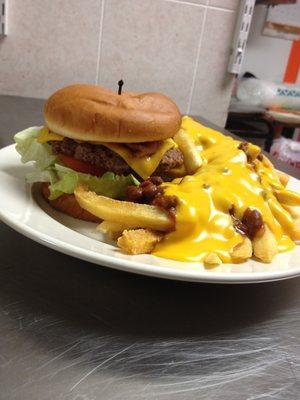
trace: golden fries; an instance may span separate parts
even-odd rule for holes
[[[300,204],[299,206],[295,206],[287,205],[283,203],[281,204],[284,209],[289,212],[289,213],[293,218],[294,219],[300,218]]]
[[[292,231],[291,238],[292,240],[299,241],[300,239],[300,195],[296,192],[295,192],[288,190],[282,190],[284,191],[279,191],[275,192],[275,195],[277,199],[281,204],[284,209],[290,214],[293,219],[293,224],[294,226]]]
[[[205,256],[203,261],[204,263],[205,264],[209,266],[209,265],[214,266],[223,264],[222,263],[222,261],[216,253],[210,252],[212,253],[209,253]]]
[[[164,234],[146,229],[138,229],[136,230],[124,230],[122,236],[118,239],[117,243],[120,248],[124,251],[129,254],[134,254],[132,255],[140,254],[151,253],[156,245],[162,238]]]
[[[292,240],[299,241],[300,239],[300,206],[290,206],[283,204],[282,205],[289,213],[292,216],[293,220],[293,228],[292,232],[291,237]]]
[[[292,239],[296,241],[300,241],[300,217],[297,217],[294,221],[294,229],[292,233]]]
[[[194,142],[188,134],[181,128],[174,137],[174,140],[177,144],[184,156],[184,162],[187,173],[191,174],[195,173],[198,168],[202,166],[202,160]]]
[[[300,194],[299,194],[296,192],[289,190],[284,190],[280,191],[276,191],[275,194],[276,197],[279,202],[286,205],[293,206],[300,206]]]
[[[262,162],[265,167],[268,167],[274,169],[274,166],[272,162],[264,155],[263,154],[263,158]]]
[[[266,263],[270,263],[274,257],[278,252],[278,247],[276,239],[273,233],[265,223],[265,228],[264,232],[261,236],[257,237],[254,238],[252,243],[253,245],[253,252],[255,256],[256,257],[260,260]]]
[[[281,171],[277,170],[276,171],[276,172],[278,176],[280,182],[285,188],[289,180],[289,175],[288,175],[285,173]]]
[[[261,153],[261,149],[260,147],[249,142],[248,143],[247,152],[247,156],[250,157],[251,160],[255,160],[260,153]]]
[[[147,228],[160,231],[169,231],[173,226],[173,222],[169,215],[161,209],[155,206],[148,205],[116,200],[95,194],[97,193],[89,191],[84,186],[78,186],[74,192],[76,199],[81,207],[98,217],[105,220],[118,223],[128,229],[133,228]]]
[[[242,242],[237,245],[232,249],[231,254],[231,255],[233,262],[242,262],[251,257],[253,252],[253,249],[251,241],[248,237],[244,237]]]
[[[96,229],[101,232],[105,233],[110,240],[116,240],[121,236],[123,231],[126,228],[118,223],[109,221],[103,221],[102,223],[98,225]]]

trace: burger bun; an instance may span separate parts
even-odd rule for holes
[[[120,95],[110,90],[97,86],[82,84],[77,84],[60,89],[47,100],[44,110],[44,116],[47,127],[53,132],[72,139],[93,142],[137,143],[142,142],[163,140],[174,136],[181,126],[181,115],[175,103],[165,95],[158,93],[137,93],[127,92]]]
[[[49,200],[50,191],[49,190],[49,183],[42,183],[42,188],[41,186],[43,196],[48,203],[55,209],[77,219],[79,219],[91,222],[100,222],[99,218],[96,217],[81,207],[76,200],[74,194],[64,194],[60,196],[54,200]]]

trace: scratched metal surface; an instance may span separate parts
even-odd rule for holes
[[[4,225],[0,223],[0,400],[32,400],[165,399],[246,400],[263,399],[298,400],[300,391],[300,300],[299,295],[300,279],[256,285],[234,286],[181,283],[141,277],[103,268],[57,253],[18,234]],[[2,146],[11,142],[12,133],[23,127],[42,123],[39,100],[13,98],[2,96],[0,100],[0,142]]]

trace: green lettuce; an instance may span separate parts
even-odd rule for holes
[[[74,171],[71,169],[63,166],[59,164],[55,164],[55,170],[58,177],[57,181],[49,186],[50,192],[50,200],[54,199],[65,193],[72,194],[78,184],[86,184],[90,189],[98,194],[113,198],[122,199],[125,197],[126,188],[130,185],[138,185],[139,181],[131,174],[127,176],[117,175],[111,172],[106,172],[100,177]]]
[[[15,135],[14,139],[16,143],[16,149],[21,156],[21,160],[24,164],[32,160],[35,164],[35,168],[31,173],[27,174],[26,179],[28,183],[41,182],[49,182],[50,200],[55,199],[64,193],[68,194],[72,194],[78,184],[86,184],[90,189],[98,194],[113,198],[122,199],[125,197],[126,188],[130,185],[139,185],[139,181],[131,174],[127,176],[117,175],[111,172],[106,172],[100,177],[95,176],[88,174],[77,172],[58,163],[57,157],[52,155],[51,146],[46,143],[38,143],[36,140],[41,128],[37,127],[31,127]]]
[[[58,158],[52,154],[51,147],[48,143],[39,143],[35,140],[39,134],[41,127],[31,127],[20,132],[15,135],[14,139],[16,143],[16,148],[17,152],[21,155],[21,160],[24,164],[30,161],[34,161],[36,166],[39,170],[43,170],[53,164]]]

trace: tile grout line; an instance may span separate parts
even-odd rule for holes
[[[100,68],[101,56],[102,44],[103,28],[104,16],[105,0],[102,0],[101,7],[100,22],[100,26],[98,40],[98,50],[97,55],[96,74],[96,79],[95,84],[97,85],[99,80],[100,74]]]
[[[231,12],[236,12],[237,10],[238,9],[225,8],[216,6],[212,6],[208,4],[210,3],[204,4],[199,4],[183,0],[164,0],[164,1],[173,3],[178,4],[193,6],[203,8],[207,8],[218,11]]]
[[[233,9],[225,8],[214,6],[207,6],[208,9],[213,10],[227,12],[229,12],[233,13],[237,11],[237,9]]]
[[[203,22],[203,24],[201,30],[197,49],[196,60],[192,79],[191,88],[187,107],[187,111],[186,114],[189,115],[191,110],[191,106],[194,93],[194,89],[195,85],[197,72],[199,64],[201,48],[203,39],[205,26],[206,24],[206,19],[208,10],[207,6],[204,11]]]

